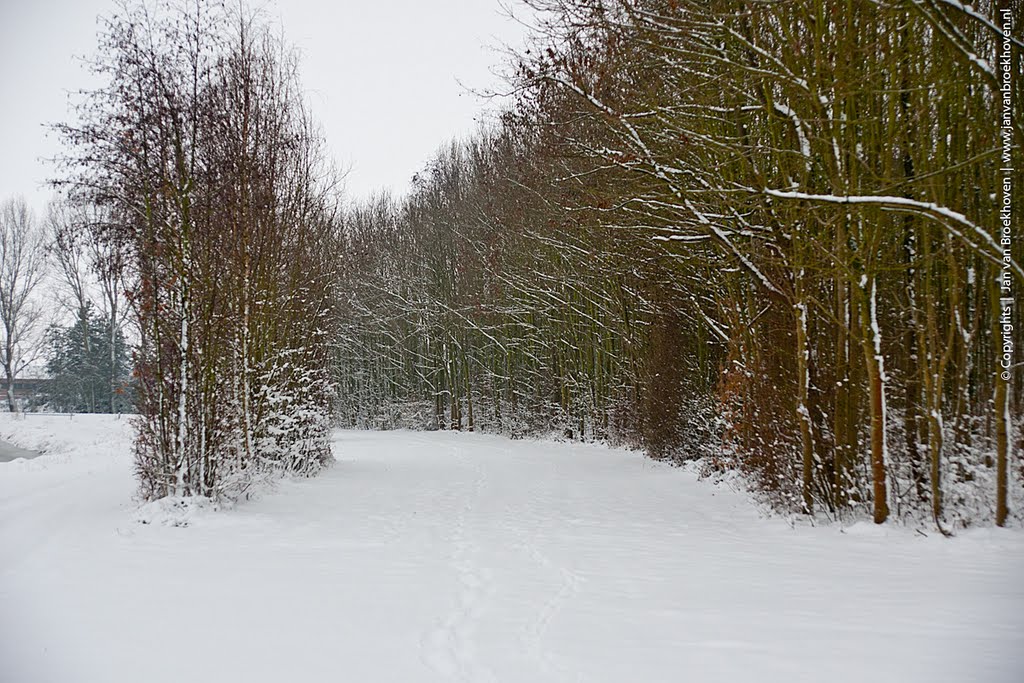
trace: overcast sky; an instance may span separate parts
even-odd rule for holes
[[[492,72],[503,57],[492,48],[520,44],[524,31],[518,23],[508,19],[497,0],[272,0],[251,3],[282,23],[286,38],[301,50],[303,80],[313,112],[322,125],[337,164],[351,169],[347,179],[348,197],[359,197],[381,187],[402,192],[412,176],[444,141],[472,130],[483,109],[491,105],[466,91],[466,87],[485,89],[500,85]],[[44,182],[54,174],[44,159],[58,152],[59,144],[45,129],[44,124],[68,119],[68,92],[90,85],[89,74],[75,57],[94,54],[98,15],[112,11],[114,0],[0,0],[0,200],[21,193],[40,212],[51,194]]]

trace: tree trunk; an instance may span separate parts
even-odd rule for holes
[[[797,285],[796,322],[798,392],[797,417],[800,426],[802,453],[802,495],[804,512],[809,515],[813,514],[813,497],[812,493],[814,460],[813,427],[808,404],[810,377],[807,332],[807,307],[802,298],[802,287],[798,278]]]
[[[469,369],[468,356],[464,354],[464,364],[465,386],[467,409],[467,430],[471,432],[475,431],[475,425],[473,407],[472,388]]]
[[[1008,387],[1011,369],[997,366],[995,374],[994,403],[996,454],[996,500],[995,523],[1001,527],[1005,525],[1008,515],[1007,487],[1008,483],[1008,457],[1011,423]],[[1003,323],[1012,313],[1012,303],[1004,303],[998,299],[998,290],[992,295],[999,314],[993,317],[995,328],[992,341],[996,346],[996,358],[1003,358]]]
[[[17,406],[14,396],[15,366],[14,354],[15,350],[12,341],[12,332],[8,327],[6,350],[6,361],[4,365],[4,369],[7,383],[7,399],[10,413],[17,413]]]
[[[118,412],[116,398],[118,389],[117,382],[118,375],[117,368],[117,349],[116,345],[117,339],[117,314],[118,316],[116,302],[111,302],[109,325],[109,358],[110,366],[109,389],[109,410],[112,414]]]
[[[6,394],[9,408],[9,412],[13,413],[17,412],[17,407],[14,396],[13,383],[14,385],[14,374],[8,369],[6,373],[7,389]]]
[[[876,524],[884,523],[888,519],[889,511],[887,498],[886,461],[887,452],[886,443],[886,395],[884,361],[881,352],[881,332],[877,321],[876,298],[876,285],[872,278],[869,302],[865,305],[861,304],[862,344],[868,376],[869,399],[871,418],[871,449],[870,460],[873,490],[873,519]]]

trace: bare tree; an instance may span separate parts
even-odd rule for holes
[[[90,349],[88,329],[88,317],[92,306],[89,282],[87,246],[84,237],[79,227],[82,221],[81,214],[72,204],[65,202],[54,202],[49,205],[47,212],[47,228],[49,232],[49,249],[56,267],[56,273],[61,285],[57,297],[63,307],[77,319],[83,336],[83,347],[88,355]]]
[[[47,223],[49,250],[52,255],[61,291],[58,297],[62,306],[75,317],[83,334],[83,349],[89,354],[88,318],[93,311],[100,310],[107,325],[106,333],[109,346],[109,410],[116,413],[118,389],[122,383],[121,370],[116,360],[119,353],[118,345],[123,333],[127,309],[121,275],[125,259],[125,249],[115,240],[104,239],[110,219],[109,214],[100,207],[80,204],[64,199],[52,203],[48,208]]]
[[[19,197],[5,201],[0,209],[0,325],[2,336],[0,347],[0,360],[5,376],[9,410],[14,413],[17,408],[14,398],[14,383],[17,376],[33,358],[32,341],[43,317],[43,309],[34,302],[33,294],[45,275],[46,258],[44,237],[24,199]]]
[[[80,227],[83,223],[82,213],[70,202],[56,201],[47,206],[46,228],[48,232],[49,249],[56,267],[55,274],[61,282],[61,291],[58,295],[61,305],[67,308],[70,313],[81,316],[82,312],[91,302],[91,296],[89,282],[89,267],[86,241]]]

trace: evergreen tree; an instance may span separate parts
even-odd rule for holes
[[[61,412],[123,412],[133,410],[133,394],[126,343],[122,332],[116,329],[112,335],[109,317],[97,313],[89,306],[84,317],[67,326],[51,326],[47,335],[50,356],[46,368],[52,379],[48,395],[50,407]],[[114,342],[113,353],[110,348],[112,338]]]

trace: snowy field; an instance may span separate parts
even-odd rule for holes
[[[744,496],[638,455],[599,447],[519,441],[471,434],[337,432],[335,465],[317,479],[284,482],[258,499],[223,511],[165,509],[134,504],[128,421],[102,417],[31,416],[16,421],[0,416],[0,437],[47,455],[0,464],[0,680],[4,683],[314,682],[545,681],[669,682],[746,681],[1019,683],[1024,680],[1024,533],[1018,530],[979,529],[949,540],[900,528],[797,526],[762,518]]]

